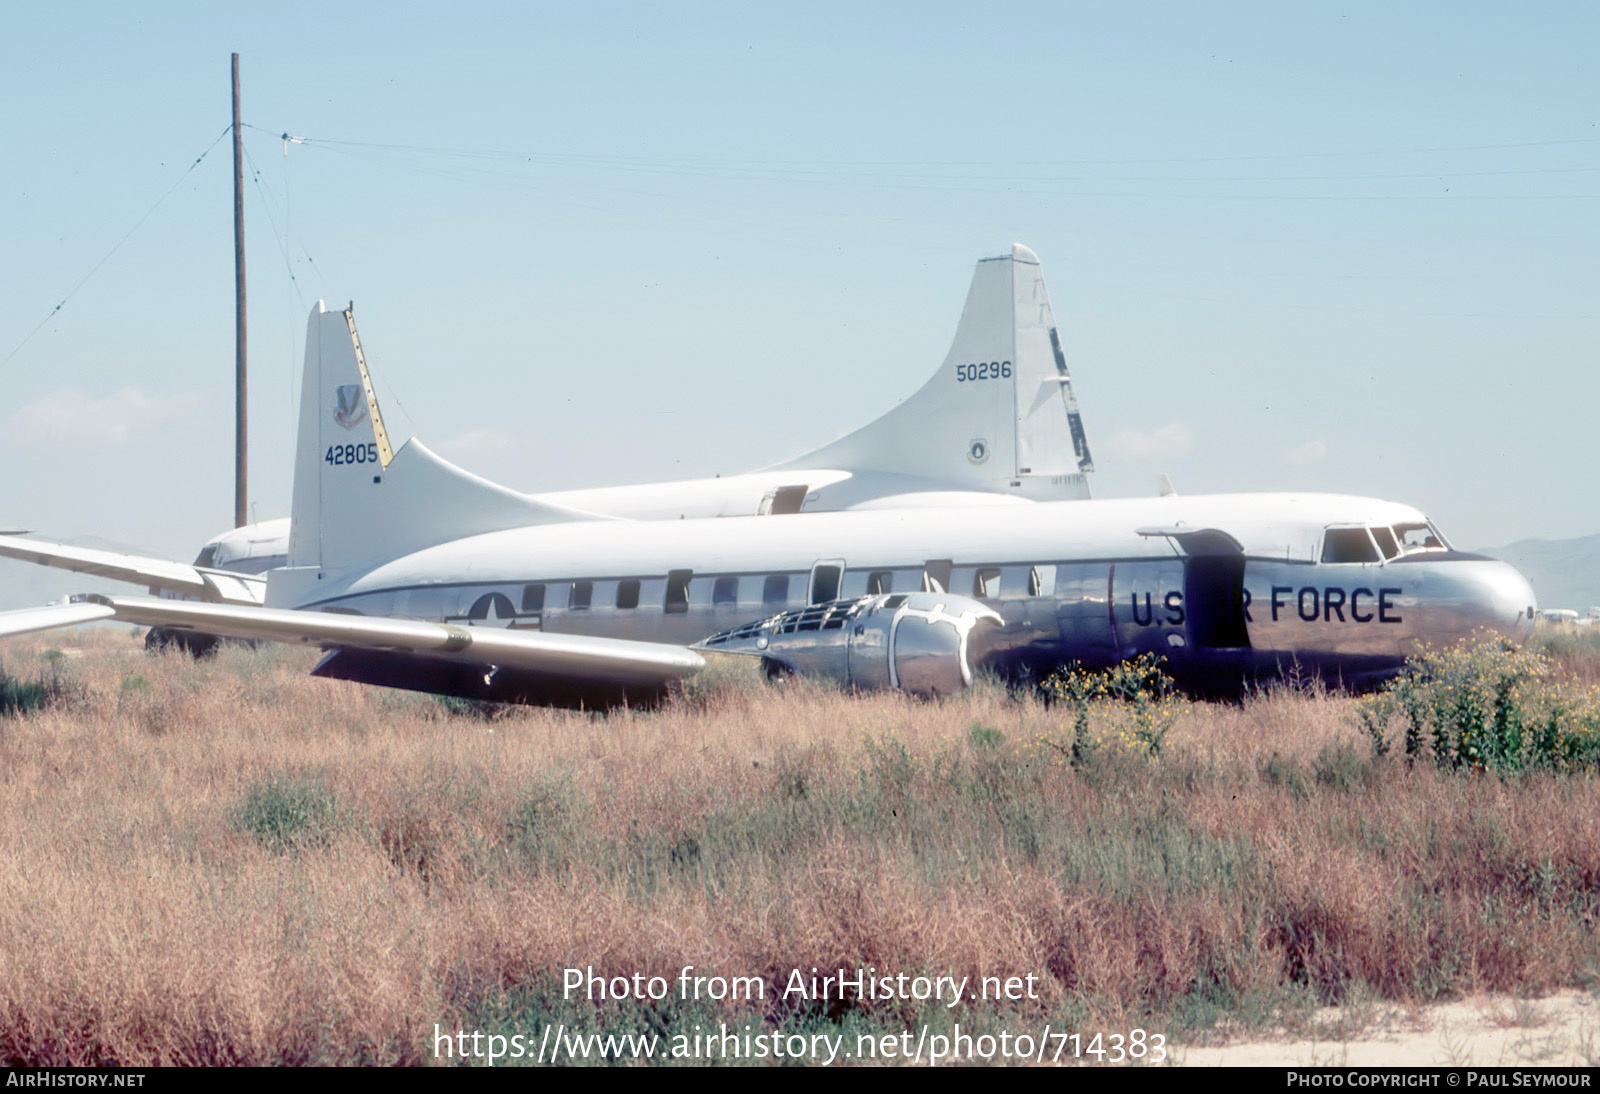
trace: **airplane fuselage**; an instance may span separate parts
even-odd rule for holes
[[[1525,580],[1506,564],[1421,543],[1434,530],[1414,507],[1374,499],[1328,495],[1282,494],[1170,497],[940,510],[910,510],[653,522],[602,521],[515,528],[447,542],[352,575],[275,570],[268,587],[269,605],[682,644],[807,603],[929,588],[982,602],[1005,620],[1002,637],[985,659],[1002,670],[1041,672],[1073,661],[1095,667],[1144,653],[1160,654],[1178,677],[1194,688],[1232,687],[1247,678],[1299,668],[1353,685],[1391,675],[1420,645],[1448,643],[1484,627],[1519,641],[1531,634],[1534,597]],[[1398,529],[1422,530],[1408,550]]]

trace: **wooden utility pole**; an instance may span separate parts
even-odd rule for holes
[[[235,52],[232,56],[232,112],[234,180],[234,219],[236,298],[236,447],[235,470],[235,526],[241,527],[248,523],[247,506],[247,353],[243,194],[242,177],[242,144],[240,120],[240,98],[239,55]]]

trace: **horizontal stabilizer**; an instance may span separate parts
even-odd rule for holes
[[[260,604],[263,598],[265,583],[262,577],[228,571],[200,568],[173,561],[5,535],[0,535],[0,556],[147,587],[153,592],[166,592],[219,603]]]

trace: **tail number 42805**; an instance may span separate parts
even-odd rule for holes
[[[379,459],[376,443],[366,444],[354,444],[334,445],[329,447],[325,456],[325,462],[335,466],[377,463]]]

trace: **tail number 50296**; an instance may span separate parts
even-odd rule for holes
[[[1012,366],[1010,361],[999,361],[958,365],[956,370],[958,382],[993,380],[1012,377]]]

